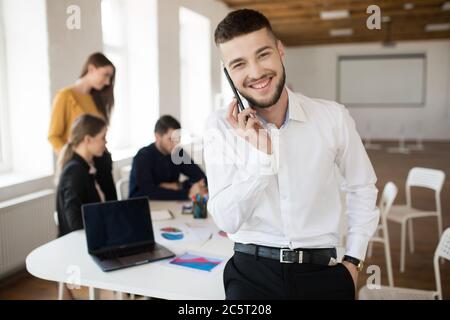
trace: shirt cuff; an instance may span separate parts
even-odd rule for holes
[[[357,234],[349,234],[347,238],[346,253],[344,254],[363,261],[365,259],[368,243],[370,239],[369,237],[364,236]]]

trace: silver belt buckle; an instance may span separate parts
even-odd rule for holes
[[[294,250],[286,249],[280,249],[280,263],[295,263],[291,261],[288,261],[284,260],[284,252],[295,252]],[[298,251],[298,263],[303,263],[303,251]]]
[[[280,263],[294,263],[290,261],[285,261],[284,258],[284,253],[286,252],[290,252],[293,250],[287,249],[280,249]]]

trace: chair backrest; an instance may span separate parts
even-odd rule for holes
[[[439,195],[443,185],[445,178],[445,174],[442,170],[433,169],[418,167],[414,167],[409,171],[406,183],[406,195],[407,205],[411,206],[411,202],[410,187],[419,187],[428,188],[434,190],[436,194],[436,200],[438,200]],[[436,205],[440,206],[440,203]]]
[[[118,180],[116,184],[116,188],[118,192],[118,200],[124,200],[128,198],[129,188],[129,178],[122,178]]]
[[[439,300],[440,299],[442,299],[442,289],[441,284],[440,273],[439,262],[440,258],[443,258],[447,260],[450,260],[450,228],[447,228],[443,233],[440,239],[437,249],[435,250],[434,259],[434,267],[436,283],[437,291]]]
[[[126,165],[120,168],[120,178],[126,178],[130,176],[130,174],[132,167],[131,165]]]
[[[57,227],[59,226],[59,222],[58,213],[57,211],[54,211],[53,216],[54,222]]]
[[[447,228],[442,235],[439,243],[437,248],[435,252],[435,257],[436,255],[439,257],[447,259],[445,260],[450,260],[450,228]]]
[[[398,188],[397,187],[394,183],[390,181],[385,184],[382,195],[380,199],[379,207],[383,223],[385,223],[385,219],[392,205],[393,204],[398,192]]]

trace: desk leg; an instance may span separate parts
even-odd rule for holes
[[[64,288],[65,284],[62,282],[58,282],[58,300],[63,300],[64,298]]]
[[[89,287],[89,300],[99,300],[100,298],[100,290],[96,288],[92,287]]]

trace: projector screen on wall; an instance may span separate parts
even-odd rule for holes
[[[426,58],[424,54],[413,54],[409,55],[383,55],[361,56],[341,56],[338,60],[337,93],[338,101],[348,106],[377,106],[392,107],[403,106],[407,107],[416,106],[423,106],[425,103],[425,90]]]

